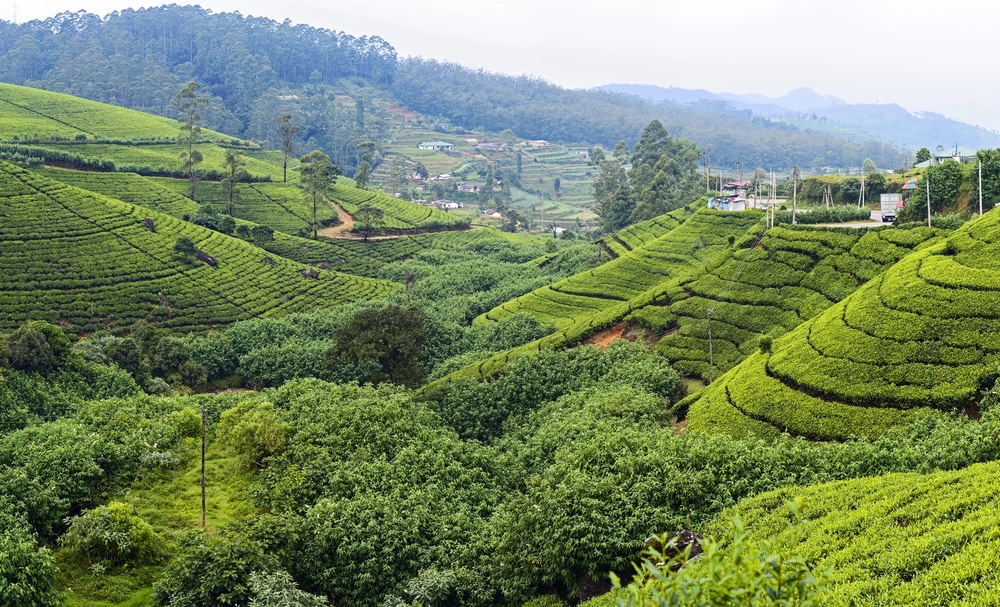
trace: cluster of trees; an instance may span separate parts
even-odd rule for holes
[[[602,229],[608,232],[615,231],[633,223],[658,216],[689,203],[702,186],[697,169],[701,153],[692,142],[671,137],[658,119],[648,123],[631,156],[626,141],[619,141],[611,158],[607,158],[599,147],[592,151],[591,162],[599,166],[602,174],[594,183],[594,195]],[[626,162],[631,166],[626,171]]]
[[[559,261],[540,269],[522,264],[549,251],[539,244],[476,243],[448,251],[425,251],[382,269],[381,277],[403,284],[405,288],[382,301],[356,303],[321,311],[276,318],[253,319],[236,323],[223,331],[185,338],[193,360],[203,368],[210,382],[235,376],[251,387],[279,386],[292,379],[310,377],[339,382],[351,381],[419,385],[429,378],[437,378],[498,351],[509,349],[548,334],[553,329],[526,315],[516,315],[500,323],[472,324],[473,319],[503,302],[591,266],[594,255],[594,245],[580,245],[566,251]]]
[[[954,469],[1000,456],[997,411],[989,399],[981,422],[928,412],[907,427],[874,442],[814,443],[786,437],[771,441],[675,432],[664,412],[678,378],[665,364],[642,346],[617,342],[605,351],[590,348],[540,355],[521,362],[514,376],[460,388],[472,399],[466,412],[484,420],[493,417],[494,397],[512,414],[484,441],[462,439],[432,408],[399,389],[327,384],[313,380],[295,381],[223,413],[215,431],[256,475],[255,493],[261,516],[229,526],[217,535],[195,535],[179,547],[153,593],[160,605],[244,604],[253,598],[252,576],[288,576],[287,586],[339,605],[469,605],[518,604],[544,593],[573,601],[592,589],[607,590],[608,572],[629,576],[648,536],[693,526],[699,528],[744,497],[777,488],[904,471]],[[731,581],[684,578],[690,584],[727,588]],[[727,551],[709,548],[709,560],[724,562]],[[955,440],[978,448],[954,451]],[[800,569],[790,560],[783,576]],[[726,571],[741,579],[741,569]]]
[[[205,112],[211,126],[237,135],[250,123],[258,99],[272,88],[351,77],[386,84],[392,80],[396,65],[396,51],[378,36],[355,37],[335,31],[231,13],[215,13],[197,6],[167,6],[117,11],[104,17],[80,11],[62,13],[48,19],[20,24],[0,23],[0,78],[8,82],[31,85],[158,114],[169,114],[174,92],[191,79],[203,83],[212,98]]]

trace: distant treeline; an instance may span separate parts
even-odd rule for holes
[[[184,83],[195,79],[214,100],[204,115],[213,128],[241,136],[251,122],[259,98],[271,88],[326,82],[345,77],[360,78],[371,83],[390,84],[397,62],[395,49],[379,36],[355,38],[344,33],[234,13],[215,13],[197,6],[166,6],[114,12],[104,18],[84,12],[65,12],[45,20],[16,24],[0,20],[0,80],[34,86],[162,115],[172,115],[171,100]]]
[[[673,104],[655,104],[633,97],[609,92],[568,90],[536,78],[525,76],[514,77],[421,58],[409,58],[399,62],[391,90],[410,108],[424,113],[441,115],[464,127],[500,131],[509,128],[522,137],[567,142],[584,142],[612,147],[620,140],[635,142],[652,119],[659,119],[672,136],[692,140],[703,150],[711,150],[712,165],[735,169],[737,155],[743,167],[785,168],[795,165],[810,166],[818,159],[831,166],[858,166],[864,158],[871,158],[880,166],[901,166],[905,156],[900,150],[876,141],[859,142],[794,127],[753,116],[750,111],[723,112]]]
[[[358,105],[341,103],[326,85],[345,78],[364,89],[383,86],[413,110],[445,118],[458,126],[499,132],[510,128],[520,137],[613,146],[619,141],[637,142],[645,126],[657,118],[672,136],[694,141],[700,149],[711,152],[713,166],[735,168],[737,157],[745,169],[817,165],[856,166],[866,157],[885,167],[902,166],[903,152],[877,141],[860,142],[769,121],[743,111],[652,103],[616,93],[563,89],[535,77],[502,75],[420,58],[398,61],[395,49],[379,36],[352,37],[341,32],[231,13],[214,13],[198,6],[169,6],[114,12],[104,18],[81,11],[18,25],[0,20],[0,81],[38,87],[167,116],[176,115],[170,101],[185,83],[194,79],[211,98],[203,113],[206,126],[223,133],[276,145],[275,116],[287,112],[302,129],[296,137],[303,148],[323,148],[350,176],[357,161],[355,147],[366,140],[382,143],[386,124],[362,93]]]

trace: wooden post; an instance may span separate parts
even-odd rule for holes
[[[797,167],[793,167],[793,194],[792,217],[792,225],[797,225],[796,214],[797,190],[797,177],[798,171]]]
[[[711,331],[711,320],[713,311],[710,307],[707,311],[708,330],[710,373],[709,380],[709,384],[713,383],[714,379],[714,366],[713,345]]]
[[[925,185],[927,196],[927,212],[928,216],[927,219],[927,223],[928,227],[931,227],[931,203],[929,187],[929,177],[925,172]]]
[[[201,402],[201,524],[203,531],[206,526],[206,492],[205,471],[206,449],[206,406],[203,399]]]

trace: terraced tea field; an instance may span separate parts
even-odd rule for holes
[[[761,218],[757,213],[724,213],[703,209],[693,213],[693,206],[670,213],[671,219],[661,220],[666,225],[675,220],[679,225],[658,238],[644,229],[631,230],[624,237],[639,246],[612,261],[587,272],[563,280],[506,303],[482,316],[479,321],[497,321],[512,314],[527,313],[560,329],[567,329],[581,323],[589,323],[595,315],[628,302],[716,258],[730,246],[729,237],[740,237]],[[646,236],[646,244],[640,245]]]
[[[291,234],[297,234],[304,230],[309,230],[312,219],[312,204],[302,189],[291,183],[271,182],[240,184],[238,191],[240,200],[233,204],[233,217],[255,223],[266,225],[276,230]],[[196,198],[199,203],[211,205],[214,210],[220,213],[226,213],[227,198],[220,182],[201,181],[198,186]],[[149,178],[159,185],[183,196],[187,195],[189,187],[188,181],[183,179],[161,178]],[[320,222],[336,220],[336,212],[329,204],[320,201],[317,206],[317,220]]]
[[[37,137],[41,139],[60,138],[71,140],[81,133],[91,139],[96,138],[116,139],[126,130],[132,139],[177,139],[177,121],[63,94],[0,82],[0,132],[6,140],[11,140],[15,135],[22,139]],[[204,131],[205,137],[216,139],[232,139],[209,131]]]
[[[839,303],[775,341],[770,352],[756,352],[716,382],[690,407],[689,428],[735,434],[774,434],[781,431],[822,439],[841,439],[853,436],[874,436],[903,421],[923,407],[974,412],[980,389],[991,381],[1000,360],[1000,213],[992,212],[963,226],[945,240],[917,249]]]
[[[385,229],[406,231],[423,230],[444,227],[462,228],[468,226],[468,221],[431,207],[427,207],[399,199],[374,189],[361,190],[353,186],[350,180],[341,179],[329,189],[329,196],[349,214],[354,215],[361,206],[368,205],[382,209],[384,215],[379,225]]]
[[[164,183],[172,183],[178,180],[166,180],[158,183],[154,178],[147,178],[131,173],[117,172],[111,173],[69,170],[70,169],[46,168],[32,171],[54,180],[112,198],[178,217],[185,214],[194,215],[199,210],[199,205],[179,192],[177,187],[165,187]]]
[[[494,374],[514,358],[546,348],[558,348],[574,344],[598,330],[612,326],[636,310],[664,301],[672,285],[689,273],[724,256],[735,241],[760,222],[762,215],[756,212],[728,213],[705,209],[703,200],[670,213],[670,219],[662,218],[626,235],[638,243],[644,234],[650,236],[653,229],[663,229],[673,221],[680,223],[677,227],[616,259],[589,271],[573,276],[510,301],[477,318],[476,322],[496,321],[516,313],[525,313],[556,327],[557,331],[541,339],[469,366],[437,381],[448,382],[458,378],[480,379]]]
[[[907,230],[881,229],[873,231],[780,226],[766,232],[756,248],[735,248],[727,260],[681,282],[670,293],[671,305],[667,308],[641,310],[634,315],[641,321],[646,314],[655,319],[648,326],[657,331],[672,329],[657,345],[656,351],[670,360],[675,369],[684,374],[709,378],[708,309],[712,310],[712,329],[715,376],[730,369],[756,350],[760,335],[780,336],[844,298],[916,248],[940,236],[938,231],[922,228]]]
[[[721,516],[708,532],[719,540],[730,536],[732,516],[739,516],[750,534],[749,542],[759,542],[773,536],[785,550],[826,573],[824,588],[815,599],[819,605],[922,605],[939,607],[963,605],[987,606],[1000,603],[1000,570],[995,566],[1000,549],[1000,536],[996,528],[996,516],[1000,503],[1000,463],[977,464],[961,470],[925,474],[907,473],[782,489],[744,500]],[[793,514],[788,504],[800,499],[799,514]],[[801,517],[801,529],[790,528],[789,521]]]
[[[10,329],[26,319],[42,319],[63,325],[74,332],[114,329],[144,319],[165,327],[186,330],[222,325],[246,318],[305,310],[380,296],[398,287],[394,283],[317,270],[313,279],[302,274],[308,267],[267,253],[247,243],[194,225],[168,215],[78,189],[5,163],[0,165],[0,306],[5,312],[0,321],[1,329]],[[215,263],[182,258],[173,249],[180,236],[188,237]]]

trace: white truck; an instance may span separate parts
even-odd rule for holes
[[[896,217],[897,209],[902,206],[902,195],[897,193],[882,193],[880,200],[882,222],[890,222],[895,221]]]

